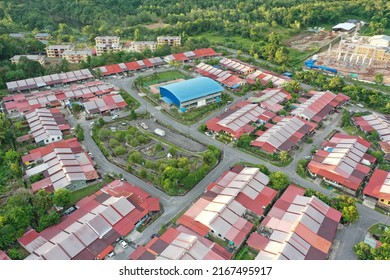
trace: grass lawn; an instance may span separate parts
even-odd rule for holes
[[[157,73],[152,74],[152,75],[145,77],[142,78],[142,86],[147,87],[154,84],[157,84],[177,79],[187,79],[188,77],[184,74],[182,72],[173,70],[174,71],[169,71]]]
[[[256,256],[255,252],[254,252],[246,245],[244,246],[242,246],[235,256],[234,259],[235,260],[254,260]]]
[[[376,234],[374,235],[381,236],[384,232],[385,230],[389,228],[390,227],[386,225],[381,223],[377,223],[379,224],[375,224],[371,226],[368,230],[371,234]]]
[[[289,54],[289,64],[296,66],[302,66],[303,61],[305,60],[315,52],[315,50],[311,51],[303,52],[292,48],[288,48]]]
[[[76,203],[83,198],[89,196],[94,193],[100,189],[106,184],[111,181],[113,180],[109,178],[105,178],[102,182],[99,182],[86,187],[75,191],[71,193],[72,200],[74,204]]]
[[[220,245],[225,248],[226,247],[228,246],[228,242],[219,238],[216,237],[210,234],[206,237],[210,240]]]
[[[342,128],[347,134],[352,135],[356,135],[361,137],[364,138],[365,134],[356,127],[352,126],[346,126]]]
[[[216,43],[236,43],[240,44],[245,48],[243,49],[248,49],[250,48],[252,44],[257,43],[257,42],[247,38],[243,38],[239,36],[225,36],[210,32],[205,32],[195,37],[202,37],[207,39],[211,42]]]

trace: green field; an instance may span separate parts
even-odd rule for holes
[[[372,225],[369,229],[368,228],[369,233],[374,234],[378,236],[384,235],[382,234],[386,231],[385,230],[390,228],[390,226],[380,223]]]
[[[86,187],[72,192],[71,195],[73,204],[77,203],[77,202],[83,198],[91,195],[99,190],[106,184],[111,181],[113,180],[109,178],[105,178],[102,182],[99,182]]]
[[[154,84],[157,84],[177,79],[188,79],[189,77],[182,73],[183,72],[172,70],[174,71],[169,71],[157,73],[155,73],[151,75],[146,77],[142,77],[142,79],[138,78],[138,79],[142,85],[142,86],[147,87]]]

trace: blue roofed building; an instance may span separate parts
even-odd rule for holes
[[[192,79],[166,85],[160,87],[160,97],[163,101],[169,105],[174,105],[178,107],[180,111],[184,112],[187,110],[207,105],[213,103],[221,101],[221,92],[225,89],[213,80],[209,78],[205,77],[199,77]]]

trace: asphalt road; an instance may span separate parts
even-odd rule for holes
[[[306,180],[298,176],[295,171],[297,161],[310,153],[313,144],[304,144],[302,149],[295,152],[293,163],[284,168],[274,166],[256,157],[233,148],[209,137],[197,131],[197,129],[200,124],[220,113],[221,111],[215,112],[201,121],[191,126],[187,126],[177,122],[149,104],[130,86],[136,77],[129,77],[122,79],[108,79],[107,81],[125,90],[141,103],[139,111],[143,112],[147,111],[162,123],[171,126],[180,131],[184,134],[188,134],[202,143],[206,145],[213,145],[223,151],[223,159],[217,167],[188,193],[184,196],[171,197],[154,187],[108,161],[92,139],[90,135],[89,127],[86,121],[80,120],[85,130],[85,137],[84,144],[95,156],[94,160],[98,165],[103,173],[122,173],[124,178],[148,192],[153,196],[161,198],[160,199],[165,212],[141,234],[132,233],[126,238],[140,244],[144,244],[150,240],[150,236],[155,233],[185,208],[192,204],[192,202],[202,194],[207,186],[221,176],[221,174],[234,164],[241,161],[262,164],[268,167],[270,171],[283,171],[294,183],[306,188],[311,188],[319,191],[329,196],[333,194],[331,191],[310,180]],[[366,231],[369,226],[379,221],[386,221],[387,217],[364,206],[359,205],[360,217],[359,222],[343,229],[337,233],[337,239],[342,242],[336,254],[335,259],[351,259],[355,258],[352,250],[352,246],[363,239]],[[322,131],[317,132],[314,136],[313,143],[319,147],[323,140],[337,125],[340,116],[336,114],[330,117],[332,118]],[[133,249],[129,247],[124,250],[120,248],[114,249],[119,252],[113,259],[127,259]],[[69,120],[72,126],[76,125],[76,120],[69,116]],[[234,97],[235,101],[239,99],[244,99],[245,97]],[[140,75],[146,75],[151,74],[146,72]],[[159,71],[166,71],[166,69],[156,70]]]

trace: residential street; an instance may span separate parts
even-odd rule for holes
[[[102,173],[121,173],[126,180],[138,186],[152,195],[160,198],[164,211],[162,215],[141,234],[130,234],[127,238],[139,244],[143,244],[150,240],[150,236],[161,228],[202,194],[207,186],[218,178],[225,171],[234,164],[241,161],[262,164],[268,167],[270,171],[282,171],[291,178],[293,182],[303,187],[317,190],[327,195],[332,195],[332,192],[324,188],[312,181],[306,180],[297,175],[295,171],[297,165],[297,161],[310,154],[313,145],[320,146],[324,138],[328,136],[336,127],[340,119],[340,114],[335,114],[328,117],[329,121],[324,127],[323,130],[317,131],[313,138],[313,144],[303,144],[303,149],[295,151],[293,163],[286,167],[277,167],[256,157],[233,148],[201,133],[197,130],[199,125],[209,119],[221,113],[221,109],[196,124],[189,126],[184,125],[175,121],[145,101],[131,86],[137,76],[131,77],[127,77],[123,79],[108,79],[107,81],[123,89],[128,92],[142,104],[137,111],[142,112],[149,111],[159,122],[172,127],[184,134],[189,134],[189,136],[206,145],[213,145],[223,151],[223,158],[219,165],[207,176],[188,193],[184,196],[171,197],[154,187],[108,161],[92,139],[88,122],[83,120],[77,121],[83,126],[85,133],[85,139],[83,143],[94,155],[94,159],[99,167]],[[340,247],[336,254],[336,259],[354,259],[355,256],[352,250],[352,246],[363,239],[367,228],[373,224],[379,222],[388,222],[387,217],[364,206],[358,205],[361,218],[358,223],[352,225],[342,230],[337,233],[337,239],[341,241]],[[127,259],[133,248],[129,247],[126,249],[117,250],[119,253],[113,259]],[[68,120],[73,128],[76,124],[76,120],[72,116],[68,116]],[[235,101],[239,99],[245,99],[245,97],[234,97]],[[148,75],[151,73],[146,72],[140,75]],[[118,114],[123,117],[124,112]],[[156,71],[167,71],[165,69]]]

